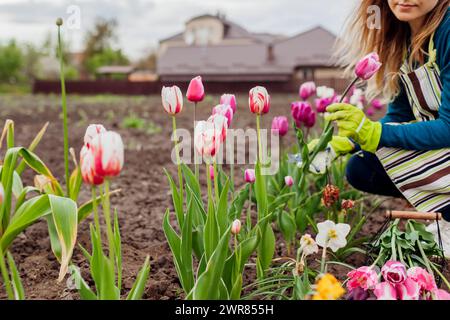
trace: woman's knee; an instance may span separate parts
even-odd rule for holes
[[[366,166],[364,158],[360,157],[361,156],[354,154],[349,160],[347,164],[346,171],[346,177],[348,182],[355,188],[359,190],[363,190],[368,181],[368,175],[371,170],[367,170],[367,166]]]

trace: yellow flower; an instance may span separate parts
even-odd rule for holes
[[[329,274],[324,274],[316,283],[316,292],[311,299],[316,300],[336,300],[343,296],[346,293],[341,284],[333,275]]]

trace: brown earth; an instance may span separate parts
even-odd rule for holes
[[[83,97],[69,96],[69,143],[78,153],[82,145],[85,129],[89,123],[102,123],[108,129],[117,131],[122,135],[126,148],[124,169],[120,176],[113,181],[112,188],[121,188],[121,193],[112,199],[113,205],[118,211],[123,244],[124,294],[131,288],[134,279],[146,256],[150,255],[151,267],[150,279],[144,294],[144,299],[178,299],[181,293],[171,254],[162,229],[162,218],[166,208],[172,208],[168,185],[162,169],[166,168],[175,176],[176,168],[170,160],[172,145],[170,139],[172,128],[171,118],[161,108],[160,97],[123,97],[109,96]],[[16,144],[26,146],[45,123],[50,122],[48,129],[36,152],[56,176],[63,179],[63,140],[59,96],[0,96],[0,110],[2,122],[7,119],[15,120]],[[66,281],[57,283],[59,265],[51,251],[46,223],[42,221],[27,228],[14,242],[11,249],[19,269],[28,299],[79,299],[77,292],[67,288]],[[263,117],[263,127],[269,127],[272,117],[278,115],[289,115],[289,102],[296,98],[292,96],[281,95],[273,97],[272,108],[269,116]],[[232,126],[240,128],[254,127],[254,117],[248,111],[245,97],[240,97],[238,111]],[[161,132],[151,133],[143,129],[123,128],[123,119],[131,114],[135,115],[161,128]],[[364,234],[372,234],[377,231],[383,220],[381,209],[372,215],[364,228]],[[192,105],[187,104],[182,114],[177,117],[178,127],[192,130]],[[207,119],[214,101],[219,101],[217,96],[209,96],[198,107],[198,119]],[[89,248],[89,219],[79,225],[78,240],[81,245]],[[80,267],[85,278],[89,277],[88,264],[77,247],[73,256],[73,263]],[[357,265],[362,264],[364,257],[352,257],[349,262]],[[33,173],[28,170],[25,174],[25,182],[32,184]],[[81,200],[87,200],[90,194],[87,187],[83,187]],[[405,205],[402,201],[388,201],[387,205],[396,207]],[[337,267],[334,271],[342,278],[347,270]],[[284,254],[284,244],[278,240],[278,254]],[[292,135],[286,139],[285,146],[295,142]],[[243,184],[241,175],[236,173],[238,186]],[[251,280],[253,272],[249,272],[245,277]],[[235,172],[240,173],[243,168],[238,167]]]

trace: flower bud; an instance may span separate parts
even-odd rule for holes
[[[355,73],[357,77],[364,80],[368,80],[381,68],[382,64],[380,63],[378,54],[374,52],[372,52],[364,57],[356,64],[355,69]]]
[[[306,82],[302,84],[299,90],[299,94],[302,100],[306,100],[316,93],[316,86],[314,82],[310,81],[311,82]]]
[[[253,169],[246,169],[245,172],[245,181],[252,184],[254,183],[256,179],[255,174],[255,170]]]
[[[84,144],[88,146],[89,148],[89,145],[95,136],[96,136],[101,133],[106,132],[106,130],[104,126],[100,124],[92,124],[87,127],[84,138]]]
[[[238,219],[237,219],[233,221],[231,229],[231,233],[235,235],[239,234],[241,229],[241,221]]]
[[[199,102],[203,100],[205,96],[205,92],[201,77],[197,76],[191,80],[189,85],[188,88],[186,96],[189,101],[192,102]]]
[[[164,108],[167,113],[171,115],[175,115],[182,111],[183,105],[183,97],[180,88],[176,86],[171,86],[173,87],[164,87],[163,86],[161,95],[162,97],[162,103]]]
[[[279,116],[281,117],[274,117],[272,123],[272,131],[275,131],[281,137],[286,135],[288,131],[289,127],[289,124],[287,118],[283,116]]]
[[[62,26],[63,24],[63,19],[59,17],[58,19],[57,17],[56,24],[58,26]]]
[[[285,178],[285,182],[286,186],[291,187],[292,187],[294,183],[294,178],[293,180],[292,176],[286,176]]]
[[[236,113],[237,107],[237,103],[235,95],[231,94],[223,94],[220,99],[220,104],[229,105],[233,110],[233,114]]]
[[[91,143],[95,166],[95,174],[102,177],[113,177],[119,175],[124,163],[124,148],[121,136],[117,133],[112,131],[108,131],[95,136]]]
[[[249,107],[251,112],[257,114],[261,115],[262,114],[268,113],[270,108],[270,96],[267,91],[266,88],[259,86],[256,87],[250,90],[249,95]]]

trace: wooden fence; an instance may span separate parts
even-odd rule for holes
[[[162,86],[177,85],[184,91],[187,89],[188,83],[184,82],[176,82],[166,83],[158,81],[132,82],[125,80],[76,80],[66,81],[66,90],[68,94],[90,95],[103,94],[132,95],[145,95],[160,94]],[[276,93],[296,93],[301,83],[293,81],[265,82],[238,81],[234,82],[221,82],[209,81],[205,83],[205,88],[208,93],[215,94],[220,94],[225,92],[236,93],[248,92],[253,87],[258,85],[265,86],[269,92]],[[61,90],[60,82],[55,80],[36,80],[33,85],[33,94],[59,94]],[[317,85],[324,85],[335,88],[338,92],[342,92],[349,80],[329,78],[331,79],[320,79],[315,81]]]

